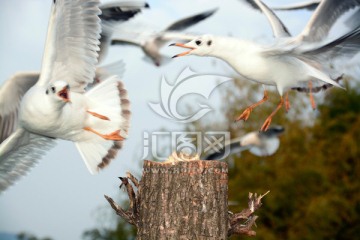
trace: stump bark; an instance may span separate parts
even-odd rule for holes
[[[125,220],[137,227],[137,240],[186,239],[226,239],[233,234],[239,234],[252,236],[256,233],[250,229],[257,217],[252,214],[261,204],[261,199],[264,195],[257,196],[253,194],[249,195],[248,208],[237,214],[228,213],[228,168],[226,162],[194,160],[196,161],[184,161],[164,163],[145,161],[142,178],[139,183],[129,172],[126,178],[120,178],[127,191],[130,201],[130,208],[125,211],[109,197],[105,197],[118,215],[122,216]],[[134,190],[135,186],[138,190],[136,194]]]
[[[228,191],[227,164],[223,162],[213,161],[193,161],[179,162],[174,165],[170,163],[164,164],[154,162],[146,161],[144,165],[144,173],[140,183],[139,194],[140,205],[139,208],[139,222],[137,239],[226,239],[228,227],[227,218],[228,210],[227,201]]]

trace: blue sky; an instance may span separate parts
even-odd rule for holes
[[[159,116],[149,108],[148,103],[159,99],[159,86],[162,75],[173,82],[179,73],[187,66],[198,72],[217,71],[231,76],[232,73],[226,65],[219,60],[214,67],[214,59],[190,57],[178,59],[159,69],[141,60],[143,54],[140,49],[132,47],[112,47],[106,60],[107,63],[122,59],[126,62],[126,70],[123,81],[129,92],[133,112],[130,135],[122,150],[108,168],[94,176],[90,175],[80,157],[73,143],[62,141],[41,160],[38,166],[0,197],[0,232],[17,233],[24,230],[41,237],[49,236],[55,239],[79,239],[83,231],[102,224],[108,226],[109,222],[98,221],[97,212],[100,207],[108,217],[116,217],[105,201],[104,194],[117,198],[126,195],[118,189],[118,176],[124,176],[127,170],[139,175],[142,162],[143,132],[157,131],[165,127],[180,131],[184,126],[180,124],[175,124]],[[272,34],[268,23],[262,15],[236,0],[170,0],[166,1],[148,0],[151,8],[147,10],[128,26],[123,27],[132,31],[148,29],[144,26],[150,26],[155,29],[162,29],[178,18],[216,7],[221,8],[213,17],[188,30],[193,33],[208,33],[222,35],[231,35],[267,43],[272,40]],[[2,33],[0,48],[0,84],[17,71],[40,70],[51,0],[6,0],[0,2],[1,13],[0,18],[0,28]],[[300,32],[310,15],[306,10],[290,13],[279,14],[293,34]],[[170,56],[174,55],[179,49],[165,47],[162,52]],[[294,0],[280,1],[265,1],[270,5],[294,2]],[[210,119],[220,113],[217,109],[206,117]],[[212,98],[215,107],[216,103],[216,93]]]

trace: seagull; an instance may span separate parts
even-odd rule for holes
[[[40,77],[32,87],[20,85],[18,89],[18,95],[26,91],[21,101],[18,114],[19,118],[18,128],[0,145],[0,193],[5,190],[28,172],[47,151],[55,145],[56,139],[72,140],[76,145],[84,162],[90,173],[94,174],[109,164],[121,147],[127,135],[130,114],[127,93],[116,75],[109,77],[89,90],[85,91],[86,86],[93,82],[98,55],[100,34],[101,30],[99,14],[99,0],[53,0],[49,25]],[[20,102],[20,96],[9,96]]]
[[[235,38],[218,36],[206,35],[196,38],[185,44],[181,43],[176,43],[169,45],[190,49],[173,57],[178,57],[187,55],[208,56],[218,57],[226,62],[239,74],[244,78],[250,80],[266,85],[276,86],[278,92],[280,96],[280,101],[276,108],[265,121],[261,128],[261,131],[266,131],[270,125],[273,117],[285,104],[285,110],[289,110],[290,106],[288,98],[288,90],[293,89],[302,88],[306,86],[310,89],[328,84],[341,88],[343,87],[337,82],[333,78],[328,67],[329,60],[343,57],[350,58],[358,53],[360,45],[360,27],[357,28],[331,41],[324,42],[328,32],[339,12],[344,12],[343,9],[349,9],[354,6],[354,1],[350,0],[344,0],[337,4],[332,0],[322,2],[312,16],[309,22],[303,31],[297,37],[292,37],[284,25],[269,8],[264,3],[259,0],[253,0],[252,2],[262,9],[271,22],[276,41],[270,45],[261,45],[256,43]],[[247,108],[236,120],[247,120],[253,109],[268,100],[268,94],[265,87],[263,99]],[[324,8],[330,8],[331,11],[325,13]],[[360,0],[356,0],[356,4],[360,5]],[[285,93],[285,101],[283,96]]]
[[[99,16],[101,20],[101,25],[102,31],[100,35],[100,47],[94,84],[97,84],[111,75],[114,74],[121,78],[125,70],[125,65],[123,61],[118,61],[105,65],[99,66],[104,59],[106,57],[113,33],[118,26],[120,24],[132,18],[142,11],[142,9],[150,7],[146,2],[140,1],[125,2],[120,1],[100,5],[101,14]],[[40,76],[40,72],[18,72],[8,79],[3,86],[0,87],[0,143],[1,143],[14,132],[17,127],[18,117],[18,110],[20,106],[20,102],[24,94],[36,83]],[[91,88],[92,84],[87,87]]]
[[[226,149],[229,148],[229,155],[241,153],[242,151],[249,150],[253,154],[260,157],[269,156],[273,155],[279,148],[280,142],[278,137],[284,132],[284,128],[280,126],[276,126],[274,127],[270,127],[267,131],[263,132],[255,131],[249,133],[241,137],[233,139],[229,142],[224,144],[223,148],[218,151],[210,153],[206,155],[201,159],[208,160],[216,160],[224,158],[226,153]]]
[[[214,14],[218,9],[214,9],[181,19],[173,23],[162,31],[153,33],[149,35],[139,35],[136,39],[114,38],[111,43],[113,45],[133,45],[141,48],[147,57],[151,59],[156,66],[160,66],[166,62],[167,58],[160,53],[160,48],[164,46],[168,41],[179,40],[189,41],[194,38],[194,35],[186,34],[179,32],[186,29],[206,19]]]

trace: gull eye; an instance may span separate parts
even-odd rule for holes
[[[195,44],[196,42],[196,45],[200,46],[202,42],[201,40],[196,40]]]
[[[56,89],[55,88],[55,87],[51,87],[51,90],[54,94]]]
[[[211,46],[212,45],[212,41],[210,39],[207,43],[208,46]]]

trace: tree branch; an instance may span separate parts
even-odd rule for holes
[[[255,236],[256,232],[251,229],[254,224],[255,226],[255,222],[258,217],[258,216],[253,215],[253,214],[257,209],[261,207],[262,203],[261,204],[261,199],[271,191],[269,191],[264,194],[258,196],[257,194],[249,193],[249,195],[248,208],[243,210],[239,213],[234,214],[230,214],[229,218],[230,226],[228,233],[228,236],[235,235],[233,234],[240,235]]]
[[[123,218],[129,223],[133,225],[136,225],[136,222],[134,218],[133,220],[132,214],[128,211],[126,211],[123,209],[117,204],[116,204],[114,200],[106,195],[104,195],[104,196],[111,206],[115,211],[117,215],[121,216]]]

